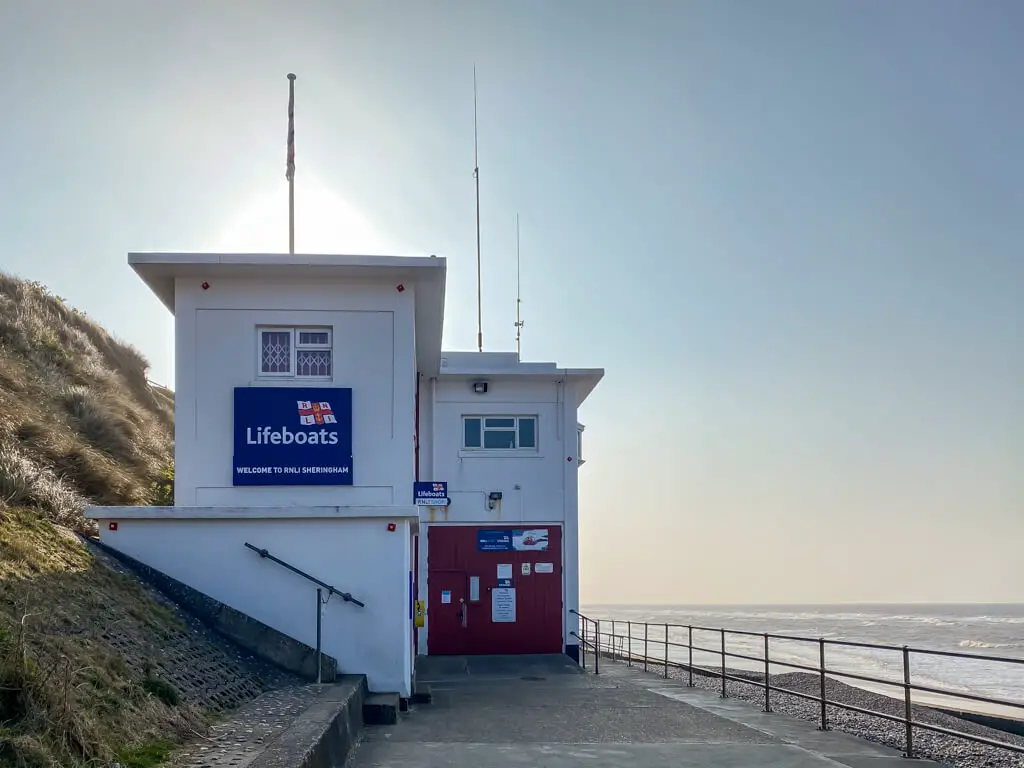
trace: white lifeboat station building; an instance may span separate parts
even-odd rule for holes
[[[563,653],[578,659],[575,610],[578,606],[578,473],[582,460],[578,409],[603,376],[603,369],[563,369],[552,363],[524,363],[516,353],[445,352],[441,349],[447,262],[439,257],[401,257],[144,253],[128,255],[129,264],[175,317],[175,476],[174,507],[97,507],[86,512],[99,523],[101,543],[310,648],[321,633],[323,653],[336,660],[338,672],[366,674],[370,690],[411,696],[416,655]],[[328,586],[318,617],[309,576]]]

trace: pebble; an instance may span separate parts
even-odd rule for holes
[[[960,738],[915,728],[913,732],[914,758],[925,758],[956,768],[1024,768],[1024,754],[973,742]],[[901,751],[905,750],[905,725],[833,706],[827,706],[826,715],[830,729],[845,732]],[[826,699],[902,717],[904,713],[903,701],[826,679]],[[976,724],[936,710],[914,705],[913,712],[914,720],[1024,747],[1024,738]],[[773,691],[770,696],[771,709],[775,712],[814,722],[820,722],[820,703]],[[817,675],[802,672],[771,676],[772,685],[816,696],[820,695],[820,680]],[[729,680],[726,686],[726,695],[764,706],[764,688]],[[694,687],[721,692],[721,678],[710,675],[693,674]],[[670,677],[685,681],[689,675],[685,669],[670,668]],[[764,675],[730,670],[729,674],[741,674],[761,681]]]

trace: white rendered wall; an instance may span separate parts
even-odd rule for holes
[[[410,504],[414,472],[412,442],[415,375],[414,318],[414,291],[411,286],[401,293],[385,282],[359,284],[324,281],[295,281],[221,280],[203,291],[200,281],[180,278],[176,282],[176,333],[175,506],[309,506],[322,505],[381,506]],[[232,487],[233,429],[233,388],[242,386],[323,386],[353,388],[353,487]],[[258,378],[257,325],[333,325],[333,381],[311,382]]]
[[[564,486],[565,476],[563,465],[575,452],[575,421],[570,444],[574,449],[565,454],[565,410],[572,411],[571,418],[575,419],[575,408],[560,404],[562,386],[553,382],[525,381],[489,375],[489,393],[476,396],[466,380],[448,381],[443,377],[437,382],[433,416],[431,465],[421,472],[423,480],[448,481],[450,501],[447,522],[510,523],[565,520]],[[537,415],[538,451],[511,454],[507,451],[462,450],[463,429],[462,415]],[[488,509],[487,496],[489,491],[502,491],[503,497],[493,510]]]
[[[366,603],[364,609],[333,597],[323,609],[322,650],[339,661],[339,672],[366,674],[370,690],[411,696],[412,660],[409,583],[411,530],[409,521],[397,522],[395,532],[387,531],[388,519],[318,518],[276,519],[227,518],[211,519],[131,519],[111,517],[98,519],[102,542],[207,595],[314,648],[316,641],[316,585],[244,547],[246,541]],[[108,521],[117,520],[118,530],[108,531]],[[117,515],[116,508],[103,508],[103,514]]]
[[[563,572],[564,644],[577,644],[567,633],[576,629],[578,619],[567,611],[578,608],[579,580],[578,542],[579,538],[578,506],[577,397],[573,385],[525,378],[495,372],[480,376],[488,381],[488,394],[476,395],[466,379],[421,379],[420,406],[420,480],[447,482],[451,503],[447,509],[424,507],[421,513],[421,533],[419,539],[418,599],[428,601],[429,525],[464,524],[507,525],[511,527],[547,523],[563,525]],[[534,453],[462,451],[462,415],[537,415],[538,451]],[[429,653],[427,634],[430,618],[428,609],[419,637],[419,653]],[[490,491],[502,491],[502,499],[491,511],[486,499]]]

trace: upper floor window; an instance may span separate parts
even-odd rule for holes
[[[463,416],[463,449],[502,450],[537,450],[537,420],[536,416]]]
[[[259,353],[259,372],[261,376],[286,377],[305,379],[329,379],[333,373],[332,329],[328,328],[286,327],[260,327],[258,331]]]

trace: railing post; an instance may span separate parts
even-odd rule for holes
[[[694,687],[693,678],[693,629],[692,625],[688,625],[688,687]]]
[[[586,620],[580,617],[579,624],[582,630],[583,638],[581,642],[581,652],[583,653],[584,659],[587,652],[588,624]]]
[[[570,611],[577,616],[577,627],[574,633],[579,642],[578,645],[581,667],[586,671],[586,628],[585,623],[580,615],[576,610]]]
[[[644,671],[646,672],[648,669],[648,629],[649,625],[646,621],[644,624]]]
[[[722,658],[721,665],[722,685],[721,698],[727,698],[726,685],[726,640],[724,627],[721,630],[721,654]]]
[[[905,699],[905,725],[906,757],[911,760],[914,755],[913,745],[912,722],[911,672],[910,671],[910,650],[908,646],[903,646],[904,695]]]
[[[826,698],[825,658],[825,640],[819,637],[820,665],[820,696],[821,700],[820,705],[821,709],[820,714],[821,719],[820,730],[824,731],[828,730]]]
[[[599,675],[599,663],[601,647],[600,644],[600,622],[598,619],[595,623],[595,630],[596,638],[595,649],[596,649],[594,665],[594,671],[595,675]]]
[[[322,654],[321,649],[322,627],[322,588],[318,587],[316,591],[317,602],[316,625],[316,653],[317,675],[317,684],[322,684]]]
[[[771,712],[770,703],[770,673],[769,650],[769,636],[766,632],[764,635],[764,670],[765,692],[764,712]]]
[[[667,680],[669,676],[668,668],[669,660],[669,626],[666,622],[665,627],[665,647],[664,670],[664,676]]]
[[[631,628],[632,624],[631,620],[627,622],[627,635],[628,649],[627,654],[628,666],[632,666],[632,630]]]
[[[614,659],[618,658],[616,647],[616,623],[613,618],[611,626],[611,645],[612,655]]]

